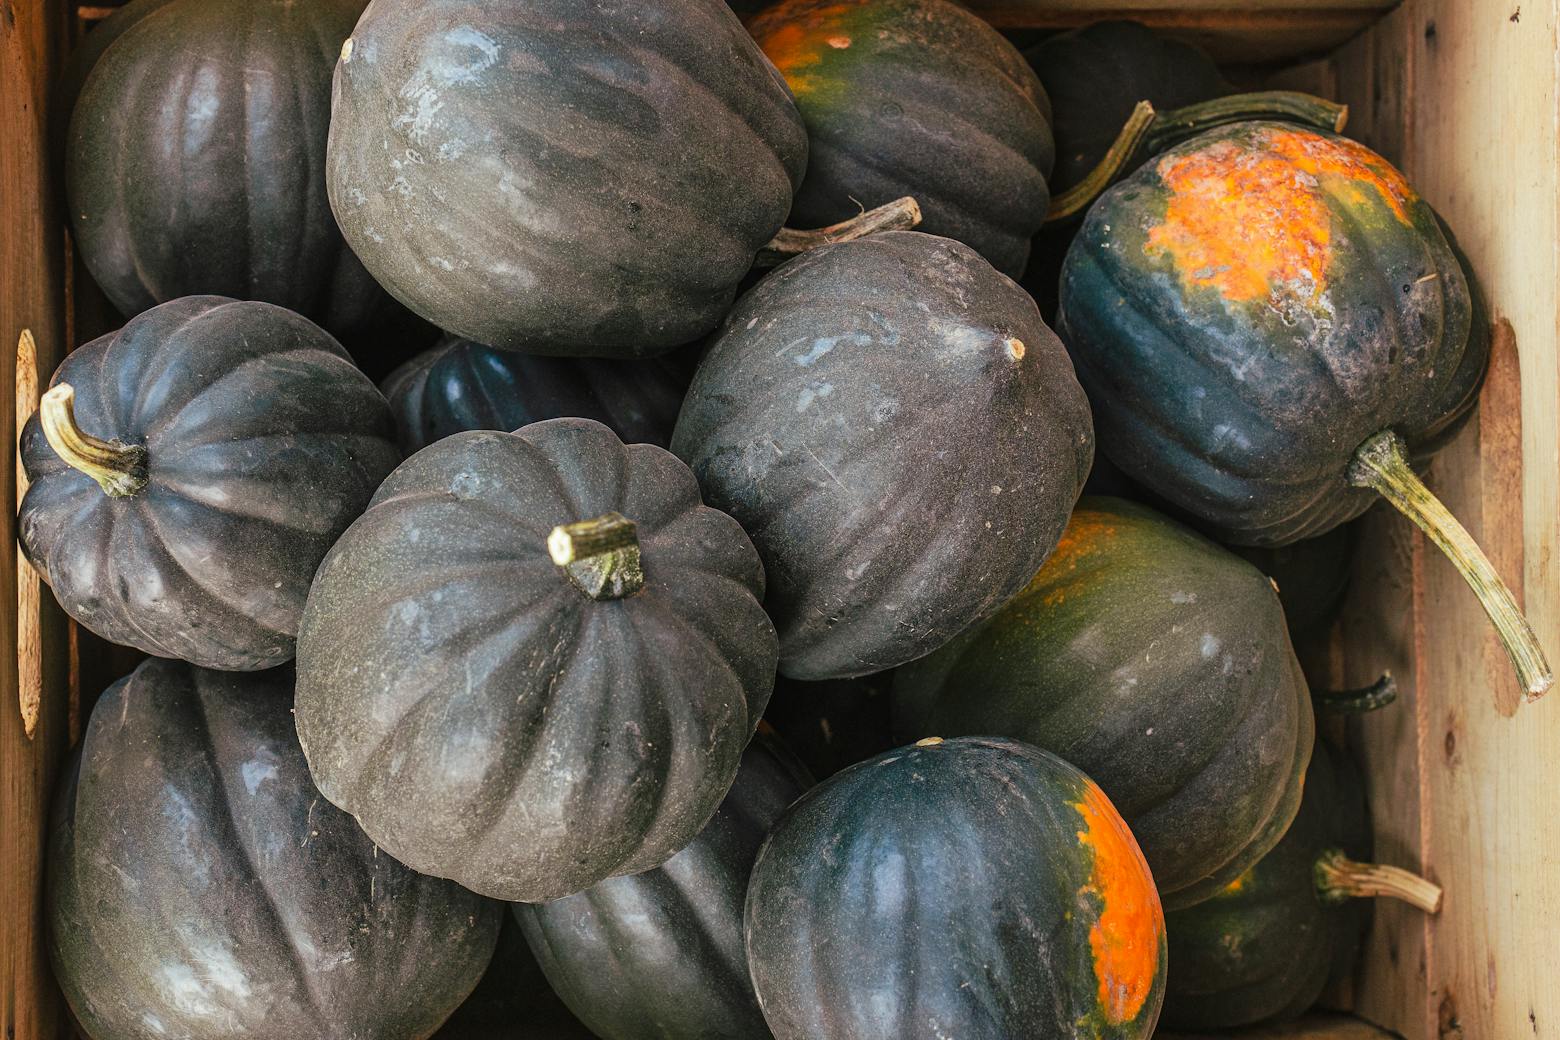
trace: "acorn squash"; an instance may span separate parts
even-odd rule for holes
[[[245,675],[207,671],[174,661],[151,659],[104,692],[92,712],[80,753],[58,795],[48,863],[48,945],[56,976],[84,1033],[97,1038],[184,1036],[213,1040],[330,1040],[347,1035],[422,1040],[472,991],[492,955],[503,908],[452,883],[414,873],[375,846],[351,818],[322,799],[312,784],[293,729],[290,669]]]
[[[624,446],[604,425],[585,419],[554,419],[509,432],[456,433],[415,454],[385,480],[366,511],[327,554],[308,597],[299,636],[297,724],[314,778],[325,797],[353,814],[384,849],[412,867],[506,900],[546,901],[579,891],[609,877],[659,866],[693,839],[718,809],[771,691],[777,638],[762,608],[763,570],[750,541],[733,519],[702,504],[691,472],[665,450],[649,445]]]
[[[1078,506],[1057,550],[1021,594],[990,619],[895,674],[896,725],[906,733],[997,734],[1031,742],[1079,766],[1098,782],[1134,830],[1168,909],[1190,905],[1222,889],[1275,845],[1296,814],[1315,727],[1307,687],[1289,640],[1282,610],[1270,582],[1247,562],[1145,507],[1119,500],[1085,498]]]
[[[39,412],[24,426],[20,447],[30,486],[18,513],[19,538],[28,557],[69,615],[103,638],[148,652],[225,670],[261,670],[290,660],[306,594],[316,569],[333,542],[363,510],[380,481],[399,461],[390,411],[379,392],[326,333],[301,316],[270,304],[191,296],[160,305],[70,354],[57,370]]]
[[[1027,582],[1055,544],[1090,466],[1092,438],[1088,407],[1063,350],[1025,293],[961,243],[916,232],[892,232],[811,251],[779,268],[741,298],[708,348],[684,404],[672,449],[690,464],[711,504],[732,514],[754,538],[770,579],[769,609],[781,634],[781,671],[795,679],[840,678],[877,672],[923,655],[997,608]]]
[[[942,1037],[1044,1037],[1050,1040],[1147,1040],[1158,1018],[1167,964],[1163,917],[1149,872],[1130,831],[1099,788],[1066,762],[1020,742],[993,738],[929,739],[856,765],[815,787],[785,812],[758,854],[747,895],[746,936],[749,964],[761,1007],[777,1040],[848,1037],[852,1040],[935,1040]]]

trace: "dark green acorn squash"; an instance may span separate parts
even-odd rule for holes
[[[575,1018],[552,990],[530,950],[517,921],[506,912],[492,960],[485,975],[467,999],[445,1023],[431,1040],[596,1040],[596,1035]]]
[[[806,163],[806,133],[786,86],[722,0],[661,0],[655,3],[580,4],[575,0],[379,0],[360,20],[338,66],[327,163],[330,201],[348,241],[390,292],[439,327],[482,343],[546,354],[653,355],[702,336],[719,322],[759,250],[781,227]]]
[[[1223,542],[1275,547],[1320,534],[1362,513],[1381,494],[1428,531],[1475,586],[1510,652],[1524,688],[1535,697],[1552,682],[1548,663],[1508,590],[1469,536],[1413,474],[1409,459],[1425,460],[1460,426],[1474,405],[1488,362],[1488,341],[1461,257],[1433,211],[1389,162],[1352,140],[1275,122],[1243,122],[1210,131],[1160,155],[1097,201],[1068,252],[1061,280],[1060,330],[1096,409],[1103,449],[1126,474],[1193,515]]]
[[[743,942],[743,908],[749,877],[758,849],[782,811],[812,784],[804,768],[778,743],[760,733],[745,750],[736,780],[713,819],[687,847],[658,868],[635,875],[608,879],[582,892],[544,904],[513,904],[513,912],[550,983],[581,1020],[603,1040],[678,1040],[689,1037],[771,1040],[752,989]]]
[[[1319,742],[1310,762],[1301,809],[1287,835],[1271,852],[1216,896],[1196,906],[1166,915],[1171,965],[1162,1020],[1167,1027],[1185,1030],[1224,1029],[1295,1017],[1314,1005],[1327,983],[1352,972],[1370,906],[1362,897],[1391,895],[1434,914],[1440,903],[1440,888],[1402,869],[1361,862],[1370,856],[1370,832],[1362,783],[1348,758]]]
[[[162,1036],[294,1040],[373,1036],[382,1040],[420,1040],[432,1032],[475,987],[493,952],[503,908],[450,882],[416,874],[378,849],[350,817],[328,804],[314,789],[293,729],[290,669],[247,675],[214,672],[153,658],[105,691],[94,708],[80,754],[58,796],[48,864],[49,951],[57,978],[85,1034],[102,1040]]]
[[[734,515],[754,538],[770,579],[769,611],[781,633],[781,670],[797,680],[846,677],[880,671],[923,655],[997,608],[1027,582],[1055,544],[1089,469],[1093,445],[1088,408],[1065,353],[1025,293],[963,244],[914,232],[892,232],[812,251],[778,269],[739,300],[701,362],[674,434],[673,449],[692,466],[710,503]]]
[[[677,356],[641,361],[539,357],[495,349],[454,337],[448,337],[399,368],[384,381],[383,390],[395,414],[402,448],[409,454],[441,438],[466,430],[512,431],[536,421],[564,417],[590,418],[604,423],[625,442],[667,445],[692,371]]]
[[[845,768],[899,745],[892,728],[892,671],[853,678],[806,682],[778,676],[764,719],[814,776],[827,777]]]
[[[1050,197],[1047,184],[1054,158],[1049,104],[1042,86],[1016,49],[981,19],[951,0],[783,0],[751,18],[748,28],[790,84],[811,142],[806,172],[792,209],[792,222],[807,227],[829,224],[904,195],[915,196],[924,214],[923,230],[969,244],[1002,272],[1015,276],[1023,271],[1032,237],[1045,217]]]
[[[43,406],[22,430],[21,455],[31,485],[21,504],[18,524],[22,548],[67,612],[84,626],[112,642],[222,670],[257,670],[289,661],[309,584],[330,545],[365,508],[376,486],[400,459],[389,409],[380,393],[324,331],[292,312],[268,304],[191,296],[163,304],[72,353],[55,373]]]
[[[175,0],[131,5],[112,26],[106,45],[78,59],[79,94],[72,109],[66,152],[67,194],[77,251],[110,300],[127,316],[184,295],[213,294],[270,302],[298,311],[339,333],[382,319],[393,305],[343,241],[325,194],[325,146],[331,108],[331,76],[338,50],[365,7],[365,0]]]
[[[509,433],[467,431],[418,452],[385,480],[370,505],[325,558],[309,595],[299,636],[297,724],[316,781],[327,798],[352,813],[385,850],[420,871],[454,879],[476,891],[508,900],[543,901],[575,893],[606,878],[659,866],[694,838],[720,806],[772,689],[777,637],[761,606],[763,570],[751,543],[733,519],[702,504],[691,472],[667,451],[650,445],[625,446],[605,427],[588,419],[553,419]]]
[[[762,848],[750,880],[746,911],[748,959],[761,1007],[777,1040],[938,1040],[945,1037],[1146,1040],[1153,1032],[1164,990],[1166,950],[1160,901],[1134,837],[1098,786],[1060,759],[1022,743],[995,738],[929,739],[856,765],[815,787],[785,813]]]
[[[998,734],[1031,742],[1076,764],[1100,784],[1137,835],[1167,908],[1190,905],[1217,892],[1274,846],[1295,816],[1315,728],[1306,683],[1290,644],[1280,603],[1269,581],[1248,563],[1150,509],[1120,500],[1085,498],[1078,506],[1057,550],[1022,593],[987,622],[973,627],[930,656],[899,669],[894,682],[899,733]]]

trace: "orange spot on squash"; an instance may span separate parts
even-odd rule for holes
[[[749,28],[761,48],[786,79],[794,94],[800,97],[813,92],[819,84],[813,70],[822,63],[827,49],[841,50],[850,47],[853,38],[842,30],[850,15],[861,8],[862,1],[820,5],[814,0],[789,0],[767,10],[754,19]]]
[[[1253,868],[1249,868],[1233,880],[1218,894],[1222,896],[1230,896],[1238,894],[1243,891],[1250,882]]]
[[[1078,841],[1091,849],[1093,858],[1090,880],[1080,892],[1095,895],[1101,908],[1090,930],[1090,943],[1101,1013],[1110,1025],[1119,1025],[1136,1019],[1153,990],[1160,970],[1165,917],[1147,864],[1130,830],[1102,791],[1091,781],[1085,781],[1082,799],[1072,804],[1085,824],[1077,833]]]
[[[1074,512],[1056,547],[1030,583],[1030,591],[1036,591],[1050,587],[1040,601],[1047,607],[1057,607],[1065,601],[1069,588],[1069,577],[1088,556],[1106,550],[1117,533],[1117,526],[1103,513],[1081,509]]]
[[[1291,301],[1314,307],[1322,302],[1334,254],[1334,207],[1357,209],[1356,218],[1371,220],[1372,199],[1381,204],[1401,223],[1412,224],[1411,204],[1418,198],[1400,172],[1376,154],[1355,142],[1299,129],[1274,126],[1223,138],[1196,150],[1162,157],[1155,168],[1169,193],[1164,220],[1150,229],[1145,253],[1169,256],[1185,285],[1212,288],[1230,303],[1266,300],[1280,307]]]

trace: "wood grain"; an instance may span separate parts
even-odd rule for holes
[[[1180,1034],[1161,1032],[1155,1034],[1157,1040],[1392,1040],[1390,1034],[1358,1018],[1335,1014],[1312,1014],[1298,1021],[1232,1033],[1224,1032],[1213,1034]]]

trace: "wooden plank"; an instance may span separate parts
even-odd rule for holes
[[[1312,1014],[1298,1021],[1232,1033],[1226,1032],[1214,1034],[1180,1034],[1157,1031],[1155,1040],[1391,1040],[1391,1034],[1357,1018],[1333,1014]]]
[[[65,626],[47,594],[29,598],[28,609],[38,616],[20,617],[17,555],[9,551],[0,555],[0,732],[0,1022],[7,1040],[55,1040],[68,1035],[68,1025],[47,967],[41,931],[41,860],[49,790],[69,737]],[[0,125],[0,378],[16,386],[17,347],[26,329],[36,345],[36,372],[22,375],[46,378],[66,349],[63,313],[64,262],[60,215],[48,174],[45,131],[49,115],[49,85],[60,67],[66,39],[67,7],[44,0],[0,0],[0,95],[6,106]],[[0,525],[14,541],[15,451],[3,451],[5,500]],[[19,674],[26,669],[42,690],[30,734],[19,703]],[[0,409],[0,435],[15,443],[16,410]],[[28,660],[18,660],[19,628],[28,632]]]

